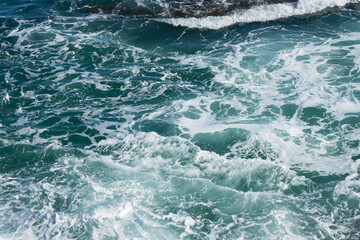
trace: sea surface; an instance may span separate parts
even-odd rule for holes
[[[0,239],[315,239],[360,239],[360,9],[358,0],[301,0],[297,1],[233,0],[135,0],[0,0]]]

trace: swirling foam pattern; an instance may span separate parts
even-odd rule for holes
[[[245,9],[237,9],[224,16],[172,18],[165,14],[172,1],[137,1],[133,7],[151,9],[159,15],[127,16],[115,13],[89,13],[87,9],[122,2],[95,0],[1,0],[0,8],[0,239],[360,239],[360,14],[356,1],[338,0],[300,0],[296,3],[257,3]]]

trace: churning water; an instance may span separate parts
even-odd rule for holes
[[[240,1],[197,1],[141,0],[135,1],[77,0],[0,0],[0,239],[356,239],[360,238],[360,14],[358,0]]]

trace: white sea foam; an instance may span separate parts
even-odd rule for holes
[[[266,52],[261,50],[262,46],[274,47],[268,42],[261,42],[262,33],[274,29],[262,28],[249,33],[248,39],[241,43],[222,43],[215,47],[225,51],[221,56],[207,52],[192,54],[176,54],[170,58],[177,61],[176,66],[190,71],[194,69],[209,69],[214,76],[212,84],[222,87],[213,91],[207,91],[185,79],[178,73],[163,69],[153,60],[141,50],[129,47],[126,54],[133,55],[136,63],[150,64],[159,77],[157,84],[150,80],[134,86],[132,80],[148,70],[143,64],[131,64],[114,69],[114,76],[129,72],[127,79],[116,77],[116,82],[126,82],[118,91],[130,91],[125,96],[99,97],[93,102],[84,106],[65,106],[38,113],[30,108],[44,104],[51,98],[26,85],[20,100],[34,99],[30,106],[24,106],[10,128],[6,121],[2,135],[9,134],[5,146],[21,143],[44,149],[46,155],[65,151],[66,155],[58,158],[48,167],[42,168],[43,155],[39,154],[39,162],[32,175],[23,179],[15,174],[0,174],[1,203],[0,219],[3,239],[32,239],[42,237],[48,239],[71,239],[77,233],[77,238],[172,239],[196,237],[214,239],[238,237],[248,240],[261,233],[272,240],[287,237],[294,239],[309,238],[320,239],[345,236],[353,227],[347,223],[358,219],[345,200],[359,200],[359,160],[354,162],[351,157],[360,153],[356,147],[332,156],[331,151],[350,140],[358,141],[359,130],[346,130],[347,125],[331,134],[331,138],[317,132],[334,122],[359,113],[358,100],[352,92],[359,91],[357,82],[330,84],[337,76],[336,65],[327,63],[333,53],[341,48],[335,44],[354,40],[353,46],[341,46],[348,58],[354,62],[351,71],[359,72],[359,33],[345,34],[324,40],[314,37],[314,44],[311,40],[287,48]],[[35,55],[55,44],[64,45],[61,54],[74,36],[78,49],[90,42],[95,47],[99,45],[97,34],[71,34],[45,25],[11,33],[19,37],[16,46]],[[94,135],[106,138],[97,142],[85,132],[78,134],[91,139],[91,147],[75,149],[65,142],[72,130],[49,137],[39,134],[47,129],[40,129],[37,124],[50,113],[54,116],[77,111],[84,113],[78,115],[87,127],[99,131]],[[68,57],[64,59],[42,63],[54,67],[48,79],[63,96],[71,95],[65,87],[75,83],[82,85],[91,84],[101,91],[108,90],[107,79],[99,73],[89,73],[78,64],[65,64]],[[222,155],[202,149],[192,139],[198,134],[225,133],[229,128],[248,131],[245,141],[237,138],[227,146],[229,151]],[[320,175],[343,174],[347,176],[344,181],[339,180],[333,193],[334,203],[330,213],[327,204],[321,203],[322,191],[333,191],[324,189],[297,172],[298,170]],[[134,124],[148,120],[169,121],[187,137],[170,136],[164,137],[153,132],[145,133],[135,129]],[[309,107],[321,107],[329,114],[328,123],[310,126],[301,120],[301,111]],[[194,94],[189,98],[171,98],[165,103],[140,103],[164,95],[164,90],[185,87]],[[33,48],[26,40],[27,34],[45,30],[56,33],[42,48]],[[298,108],[291,120],[282,115],[281,106],[286,103],[295,104]],[[249,56],[263,58],[260,70],[244,66]],[[277,109],[272,118],[260,117],[270,104]],[[102,59],[104,64],[116,57],[116,53],[109,53]],[[28,75],[39,80],[35,71],[23,69]],[[69,116],[64,116],[58,123],[70,125]],[[9,73],[6,78],[11,85],[14,80],[14,73]],[[250,151],[264,151],[265,160]],[[16,104],[20,102],[16,95],[7,90]],[[289,94],[281,94],[281,88],[289,87]],[[121,100],[140,104],[122,104]],[[225,93],[225,88],[239,91]],[[120,117],[125,119],[125,123],[116,122]],[[105,116],[112,116],[115,120],[106,120]],[[34,167],[29,160],[27,169]],[[9,222],[17,228],[9,229]],[[304,55],[308,60],[297,60]],[[219,139],[214,145],[223,143]],[[68,81],[70,75],[76,76]],[[211,107],[218,104],[218,109]],[[233,110],[236,114],[229,114]]]
[[[247,98],[241,97],[231,94],[223,95],[221,91],[217,92],[209,92],[205,95],[200,94],[194,99],[174,101],[170,108],[160,108],[143,118],[150,119],[165,115],[178,114],[174,121],[183,133],[193,137],[201,133],[211,134],[224,132],[228,128],[249,130],[249,137],[246,143],[240,142],[232,147],[233,152],[243,151],[247,147],[251,148],[259,141],[265,150],[267,143],[276,154],[276,159],[288,166],[295,166],[311,171],[315,169],[322,174],[343,174],[348,173],[352,162],[350,152],[343,155],[341,159],[331,155],[343,137],[339,136],[331,139],[316,132],[326,127],[324,123],[310,127],[302,118],[303,109],[316,108],[322,109],[328,114],[329,118],[340,121],[359,112],[358,100],[352,96],[353,91],[358,91],[356,84],[344,82],[339,85],[331,83],[343,74],[337,70],[338,66],[327,63],[331,56],[339,51],[339,43],[354,42],[351,46],[346,45],[341,48],[342,55],[335,58],[348,58],[352,59],[351,71],[356,72],[360,70],[358,63],[359,57],[357,51],[359,45],[356,41],[359,37],[359,33],[355,32],[328,39],[318,39],[321,43],[296,44],[293,48],[286,49],[275,52],[271,57],[265,56],[268,60],[259,71],[244,67],[245,57],[253,55],[259,58],[264,57],[260,49],[252,50],[254,38],[236,45],[231,45],[232,51],[219,58],[207,54],[188,57],[177,57],[181,64],[193,66],[200,68],[210,68],[215,75],[213,80],[224,85],[238,88]],[[290,120],[278,114],[276,120],[252,121],[247,109],[250,102],[254,107],[254,111],[250,116],[258,116],[270,106],[276,106],[280,109],[284,103],[290,103],[298,108]],[[354,140],[355,133],[347,133],[346,140]],[[238,114],[229,117],[228,110],[235,110]],[[219,106],[219,111],[211,108],[216,102]],[[313,130],[312,134],[303,132],[309,128]],[[267,70],[269,66],[278,66],[273,70]],[[253,37],[261,31],[248,34]],[[290,89],[285,93],[280,92],[285,88]],[[307,60],[300,60],[304,55]],[[292,100],[287,100],[290,94]],[[254,62],[250,67],[256,66]]]
[[[190,28],[211,29],[220,29],[231,25],[245,23],[270,21],[278,19],[315,13],[331,7],[341,7],[351,3],[358,3],[358,0],[299,0],[298,2],[293,4],[291,3],[275,4],[256,6],[248,10],[239,11],[227,16],[210,16],[202,18],[174,18],[158,20],[177,26],[181,26]]]

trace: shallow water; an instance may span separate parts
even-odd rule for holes
[[[89,14],[84,9],[103,5],[109,2],[98,0],[75,1],[65,0],[0,0],[0,239],[355,239],[360,238],[360,137],[360,14],[355,1],[300,1],[296,4],[257,5],[252,8],[217,17],[183,18],[131,16],[112,14]],[[137,4],[162,6],[166,10],[168,1],[144,1]]]

